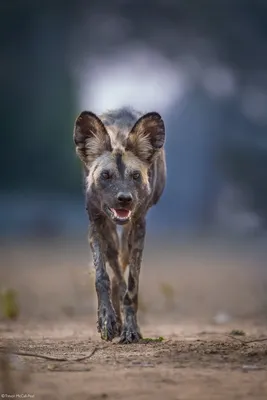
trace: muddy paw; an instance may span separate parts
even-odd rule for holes
[[[142,338],[139,328],[137,324],[125,324],[122,330],[122,334],[121,332],[119,343],[122,344],[126,344],[135,343],[139,342]]]
[[[102,308],[104,309],[99,310],[98,316],[98,332],[100,332],[101,336],[102,339],[106,341],[112,341],[118,334],[117,318],[116,317],[115,311],[112,309]]]

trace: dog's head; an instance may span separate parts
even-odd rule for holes
[[[88,171],[87,182],[87,189],[90,194],[96,198],[99,209],[103,212],[113,221],[118,224],[124,224],[128,222],[146,201],[150,193],[149,173],[151,165],[160,150],[164,146],[165,138],[165,130],[164,123],[160,115],[155,112],[149,113],[139,118],[131,130],[124,136],[125,140],[116,142],[99,117],[89,111],[84,111],[78,117],[75,122],[74,131],[74,140],[76,147],[76,152]]]

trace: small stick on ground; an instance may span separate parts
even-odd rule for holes
[[[231,335],[225,335],[228,337],[234,340],[238,341],[243,344],[245,345],[253,343],[262,342],[267,341],[267,338],[262,338],[251,340],[243,340],[238,337]]]
[[[47,360],[61,362],[80,362],[90,358],[99,350],[103,348],[101,348],[96,346],[91,352],[89,355],[84,356],[73,359],[71,359],[64,357],[54,357],[41,354],[27,352],[21,351],[8,351],[4,349],[0,349],[0,352],[20,356],[30,357],[41,358]]]

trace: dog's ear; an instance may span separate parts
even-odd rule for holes
[[[138,157],[143,161],[151,163],[158,152],[164,145],[165,141],[165,126],[162,117],[156,112],[150,112],[141,117],[135,124],[129,134],[128,139],[126,150],[130,150]]]
[[[94,113],[87,111],[83,111],[77,118],[75,122],[74,129],[73,137],[76,148],[76,151],[80,159],[88,166],[98,157],[106,151],[111,151],[111,145],[109,136],[105,127],[102,121]]]

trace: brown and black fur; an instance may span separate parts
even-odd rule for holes
[[[90,223],[90,229],[89,238],[96,275],[95,285],[98,298],[98,329],[103,339],[110,340],[120,334],[120,343],[129,343],[137,341],[142,337],[137,322],[139,276],[140,271],[146,231],[146,215],[149,209],[158,202],[164,190],[166,178],[166,169],[164,145],[165,141],[165,125],[159,113],[153,112],[143,115],[129,108],[122,108],[99,116],[87,111],[82,112],[75,121],[74,134],[74,140],[77,154],[84,164],[86,195],[86,205]],[[124,222],[116,212],[122,208],[127,213],[131,212],[130,218]],[[106,262],[108,262],[114,274],[110,289],[110,280],[106,268]],[[124,278],[124,270],[129,266],[128,285]],[[117,225],[122,225],[122,234],[120,239],[117,232]],[[121,307],[124,315],[123,323],[121,317]]]

